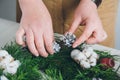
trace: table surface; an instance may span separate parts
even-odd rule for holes
[[[10,21],[3,19],[0,18],[0,47],[3,47],[5,44],[10,42],[15,39],[15,35],[17,30],[19,26],[19,24],[15,22],[11,21]]]
[[[10,21],[3,19],[0,18],[0,34],[1,32],[0,37],[0,47],[4,47],[4,46],[7,42],[8,44],[12,41],[15,40],[15,35],[17,30],[19,26],[19,24],[15,22],[11,21]],[[115,49],[100,45],[96,44],[91,46],[93,47],[93,48],[97,50],[107,51],[111,51],[109,52],[113,55],[120,55],[120,50]],[[120,64],[119,60],[117,63],[116,61],[117,65],[115,67],[119,66]],[[119,71],[120,73],[120,70]]]

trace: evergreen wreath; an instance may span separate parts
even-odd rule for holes
[[[112,67],[111,67],[101,64],[101,59],[105,58],[105,60],[103,60],[103,62],[107,60],[107,59],[118,60],[119,57],[115,55],[111,55],[110,52],[109,52],[94,50],[96,53],[100,55],[100,58],[98,60],[97,65],[87,69],[82,68],[79,64],[78,64],[71,58],[70,54],[73,49],[72,47],[62,46],[61,50],[60,51],[55,53],[54,55],[50,55],[46,58],[40,57],[36,57],[31,54],[28,49],[24,48],[21,48],[21,46],[19,46],[14,42],[13,42],[9,45],[7,45],[3,48],[1,49],[8,51],[8,53],[14,57],[14,59],[19,60],[21,64],[18,69],[16,73],[17,74],[5,74],[6,77],[10,80],[120,80],[120,75],[119,77],[118,71],[119,67],[116,69],[115,69]],[[0,75],[4,74],[3,73],[3,69],[0,68]],[[81,44],[77,49],[81,50],[82,49]]]

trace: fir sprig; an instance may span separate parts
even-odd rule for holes
[[[120,80],[120,78],[113,68],[105,69],[107,70],[102,69],[100,64],[96,65],[96,66],[89,69],[84,69],[79,66],[76,62],[72,60],[70,56],[70,51],[71,53],[72,48],[69,48],[65,47],[58,53],[53,54],[55,55],[50,55],[46,58],[40,57],[36,57],[31,54],[27,49],[25,50],[24,51],[21,47],[14,43],[11,43],[11,45],[8,45],[3,48],[4,49],[8,51],[15,59],[20,60],[21,64],[21,65],[18,70],[16,74],[13,75],[9,74],[6,75],[9,80],[92,80],[93,77],[100,78],[102,78],[104,80]],[[96,51],[96,53],[100,54],[101,58],[104,57],[106,57],[115,58],[109,54],[109,52],[100,51]],[[2,74],[2,72],[0,69],[0,74]]]

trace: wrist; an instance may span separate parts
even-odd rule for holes
[[[41,7],[42,10],[43,3],[42,0],[19,0],[20,7],[22,11],[23,12],[34,11],[38,9],[38,7]],[[40,9],[39,8],[39,10],[40,10]]]

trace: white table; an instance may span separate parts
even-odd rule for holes
[[[0,47],[2,47],[7,43],[9,43],[13,40],[15,40],[15,35],[17,30],[19,26],[19,24],[15,22],[9,21],[8,20],[0,19]],[[109,51],[112,53],[110,54],[116,55],[120,55],[120,50],[118,50],[111,48],[100,45],[96,45],[98,44],[94,45],[93,44],[93,48],[98,50]],[[118,67],[116,66],[120,65],[120,64],[119,60],[117,63],[116,61],[117,65],[114,67]]]
[[[15,40],[15,34],[19,26],[19,24],[15,22],[10,21],[3,19],[0,18],[0,47],[2,47],[7,43],[12,42],[10,41]]]

